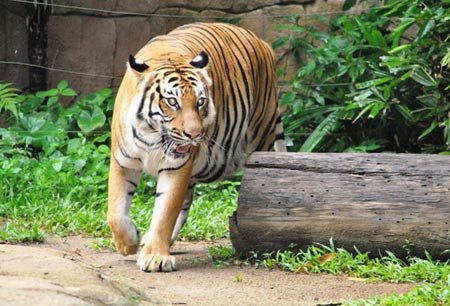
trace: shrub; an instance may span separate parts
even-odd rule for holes
[[[448,153],[450,142],[450,105],[448,99],[450,80],[450,25],[449,4],[440,1],[408,0],[385,1],[383,6],[373,8],[357,16],[343,15],[332,20],[328,33],[313,27],[301,25],[301,18],[297,17],[290,23],[277,26],[281,30],[288,30],[288,34],[274,41],[273,48],[288,47],[302,64],[291,83],[292,89],[283,94],[281,102],[290,108],[283,119],[287,136],[296,151],[340,151],[361,152],[376,151]]]
[[[72,106],[66,108],[59,101],[61,97],[76,97],[76,92],[68,87],[67,81],[61,81],[56,88],[45,91],[40,91],[33,94],[17,94],[17,90],[13,89],[10,84],[0,83],[0,89],[6,86],[9,91],[8,100],[1,99],[0,106],[4,105],[3,115],[6,119],[7,128],[0,128],[0,147],[4,149],[0,151],[4,153],[13,148],[23,148],[35,155],[42,154],[46,156],[73,151],[76,143],[88,140],[98,144],[106,143],[109,138],[110,120],[114,101],[111,88],[105,88],[85,97],[76,100]],[[7,110],[16,116],[6,116]],[[2,113],[2,108],[0,108],[0,116]]]

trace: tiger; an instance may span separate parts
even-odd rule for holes
[[[231,24],[213,23],[192,23],[176,28],[168,34],[154,37],[134,56],[129,55],[126,71],[116,96],[111,127],[111,154],[108,187],[108,205],[107,220],[117,249],[124,256],[136,253],[142,245],[136,264],[145,272],[167,272],[176,270],[175,258],[170,253],[170,248],[186,221],[193,198],[195,184],[221,180],[240,170],[251,152],[258,151],[286,151],[283,129],[276,99],[275,57],[271,47],[250,31]],[[131,200],[139,184],[142,171],[157,178],[154,209],[149,229],[140,240],[138,231],[129,214]]]

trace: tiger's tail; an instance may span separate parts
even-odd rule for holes
[[[283,127],[281,118],[281,114],[279,110],[277,110],[277,116],[275,130],[275,140],[273,146],[273,150],[276,152],[287,152],[287,150],[285,140]]]

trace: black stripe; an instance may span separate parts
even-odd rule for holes
[[[137,188],[138,185],[136,185],[138,184],[130,180],[128,180],[126,181],[134,187]]]
[[[275,136],[275,140],[284,140],[285,139],[284,134],[285,133],[279,133],[281,134],[276,134]]]
[[[271,126],[269,123],[266,127],[266,128],[262,134],[260,135],[270,135],[268,134],[271,127]],[[258,146],[256,151],[260,151],[263,147],[264,143],[262,140]],[[276,113],[273,113],[273,115],[270,121],[268,122],[273,122],[275,119]]]
[[[135,193],[135,191],[130,191],[127,193],[129,196],[133,196]]]
[[[155,197],[158,197],[164,194],[163,192],[156,192],[155,195]]]
[[[136,129],[133,125],[132,129],[133,137],[138,140],[142,143],[148,146],[150,146],[152,145],[140,137],[140,134],[139,136]]]
[[[134,157],[130,156],[128,152],[122,147],[120,143],[118,143],[119,149],[123,156],[128,159],[138,160],[138,161],[142,162],[141,158],[137,157]]]
[[[150,87],[146,87],[144,90],[144,92],[141,99],[137,114],[138,119],[142,120],[143,118],[142,112],[144,105],[147,93],[149,91]]]
[[[113,157],[115,161],[119,166],[119,167],[124,168],[126,167],[122,166],[114,154],[112,154]]]
[[[158,174],[159,174],[165,171],[175,171],[180,169],[186,165],[186,164],[189,160],[189,157],[183,164],[178,167],[176,167],[162,168],[158,170]]]

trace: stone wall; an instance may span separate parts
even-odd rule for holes
[[[233,0],[190,1],[186,0],[169,0],[165,1],[151,0],[93,0],[87,1],[67,0],[56,3],[71,6],[85,6],[96,10],[85,10],[72,8],[54,7],[48,22],[48,36],[47,65],[52,68],[76,71],[104,76],[87,76],[49,70],[48,86],[52,87],[61,80],[66,79],[72,88],[81,93],[86,93],[107,86],[117,87],[125,70],[125,64],[128,54],[135,53],[154,36],[166,33],[178,26],[188,23],[199,21],[211,22],[218,21],[230,21],[253,31],[270,44],[281,33],[275,30],[275,25],[283,22],[283,18],[275,18],[266,16],[283,16],[295,14],[304,15],[307,21],[312,20],[309,15],[315,12],[332,12],[341,10],[345,0],[299,0],[295,1],[277,0],[253,0],[249,1]],[[3,1],[0,5],[0,60],[7,61],[27,62],[27,37],[25,4]],[[24,66],[0,64],[0,81],[16,82],[19,87],[26,88],[28,80],[28,68]],[[295,68],[296,64],[292,59],[286,58],[282,68]],[[148,14],[156,14],[164,16],[148,16]]]

